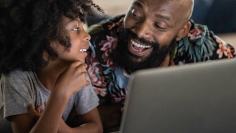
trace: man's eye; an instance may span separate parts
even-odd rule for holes
[[[163,30],[166,28],[160,26],[156,24],[154,24],[156,28]]]
[[[131,14],[135,17],[136,17],[138,16],[134,13]]]
[[[133,9],[132,11],[131,9],[131,14],[132,16],[137,18],[141,18],[141,15],[135,13],[135,9]]]

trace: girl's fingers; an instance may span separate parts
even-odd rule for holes
[[[29,112],[32,114],[38,113],[37,112],[32,104],[31,103],[28,107]]]
[[[41,109],[43,109],[43,105],[38,105],[40,106],[37,106],[35,110],[39,113],[41,112]]]
[[[84,70],[87,68],[87,64],[82,64],[79,66],[78,67],[80,70],[80,72],[86,71]]]
[[[88,86],[90,83],[87,79],[86,81],[86,85],[84,86]]]
[[[75,61],[77,62],[73,62],[71,65],[71,66],[76,68],[77,67],[78,67],[82,64],[84,64],[80,61]]]

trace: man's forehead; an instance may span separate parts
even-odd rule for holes
[[[135,1],[144,2],[144,0],[132,0]]]
[[[163,6],[170,6],[174,7],[173,6],[177,7],[181,6],[180,7],[192,6],[191,5],[193,2],[193,0],[133,0],[133,2],[138,2],[142,3],[146,5],[146,4],[150,7],[155,7],[160,6],[158,7]]]
[[[193,0],[134,0],[135,3],[140,3],[144,6],[150,10],[147,11],[156,12],[166,12],[164,13],[171,17],[173,16],[174,18],[177,17],[179,18],[181,16],[189,16],[184,14],[188,13],[186,12],[191,12],[191,8],[193,3]]]

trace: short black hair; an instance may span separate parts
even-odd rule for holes
[[[74,20],[79,18],[82,22],[86,22],[86,15],[93,15],[95,10],[103,13],[103,10],[98,6],[91,1],[93,0],[0,0],[0,10],[1,14],[0,19],[0,74],[7,74],[12,71],[18,69],[25,71],[36,71],[46,66],[49,61],[56,59],[58,55],[50,45],[51,40],[57,40],[67,51],[71,47],[70,38],[63,28],[62,23],[62,17],[64,16]],[[43,59],[43,50],[48,54],[48,60]]]

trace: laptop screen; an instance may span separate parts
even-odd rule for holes
[[[126,99],[121,126],[121,133],[179,133],[236,133],[236,59],[231,59],[229,60],[221,60],[205,63],[192,64],[187,66],[169,67],[171,68],[142,70],[132,74],[129,81],[129,88],[130,92]]]

